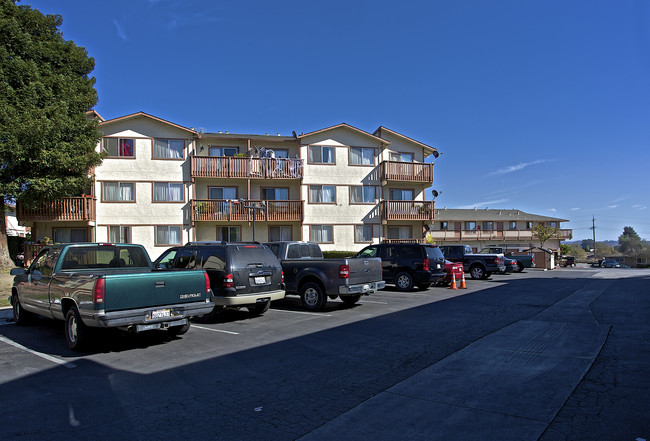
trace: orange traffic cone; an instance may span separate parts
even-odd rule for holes
[[[460,289],[467,289],[467,287],[465,279],[464,272],[462,273],[462,277],[460,285]]]
[[[456,275],[452,273],[452,280],[449,289],[458,289],[456,283],[455,276]]]

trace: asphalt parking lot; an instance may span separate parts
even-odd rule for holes
[[[66,349],[62,323],[42,319],[31,327],[18,327],[0,317],[0,393],[10,405],[0,414],[0,434],[12,439],[178,439],[182,438],[287,440],[294,439],[631,439],[650,439],[647,364],[650,360],[649,291],[650,271],[572,269],[494,276],[488,281],[469,281],[467,290],[439,288],[403,293],[388,288],[365,298],[351,309],[338,300],[330,301],[323,312],[305,312],[296,296],[275,303],[264,316],[251,319],[245,311],[231,311],[218,323],[194,324],[186,336],[171,338],[161,331],[132,335],[109,331],[101,333],[92,352],[78,354]]]

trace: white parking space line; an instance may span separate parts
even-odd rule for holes
[[[285,310],[281,309],[271,309],[268,311],[281,312],[292,313],[297,314],[310,315],[322,317],[330,317],[333,315],[331,314],[325,314],[317,313],[302,311]]]
[[[360,303],[366,303],[383,304],[389,304],[386,302],[375,301],[367,300],[361,300]]]
[[[67,368],[76,368],[76,365],[59,359],[49,355],[32,350],[9,339],[2,336],[0,336],[0,341],[37,356],[52,362],[63,366]]]
[[[223,330],[206,327],[193,324],[192,323],[191,328],[196,328],[211,331],[216,332],[229,334],[234,335],[238,335],[240,334],[236,332]]]

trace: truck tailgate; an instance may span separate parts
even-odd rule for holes
[[[154,271],[150,273],[134,273],[106,274],[105,279],[105,299],[104,308],[105,312],[192,302],[203,301],[210,298],[210,293],[206,292],[206,285],[204,271],[186,270],[188,271]]]
[[[353,285],[372,282],[376,282],[382,280],[381,267],[381,259],[377,258],[350,258],[346,260],[349,267],[349,275],[348,284]]]

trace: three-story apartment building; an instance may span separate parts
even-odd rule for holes
[[[97,148],[108,155],[95,171],[95,185],[84,194],[55,202],[34,210],[18,209],[18,218],[23,225],[31,226],[34,241],[47,237],[57,242],[99,241],[141,243],[156,258],[166,247],[191,241],[310,240],[320,243],[324,250],[358,250],[367,244],[388,240],[422,240],[425,225],[433,222],[434,202],[425,200],[425,189],[433,184],[433,164],[424,162],[428,156],[439,156],[436,149],[383,127],[372,133],[344,124],[293,136],[231,134],[227,132],[202,133],[142,112],[109,120],[100,119],[99,129],[104,136]]]

